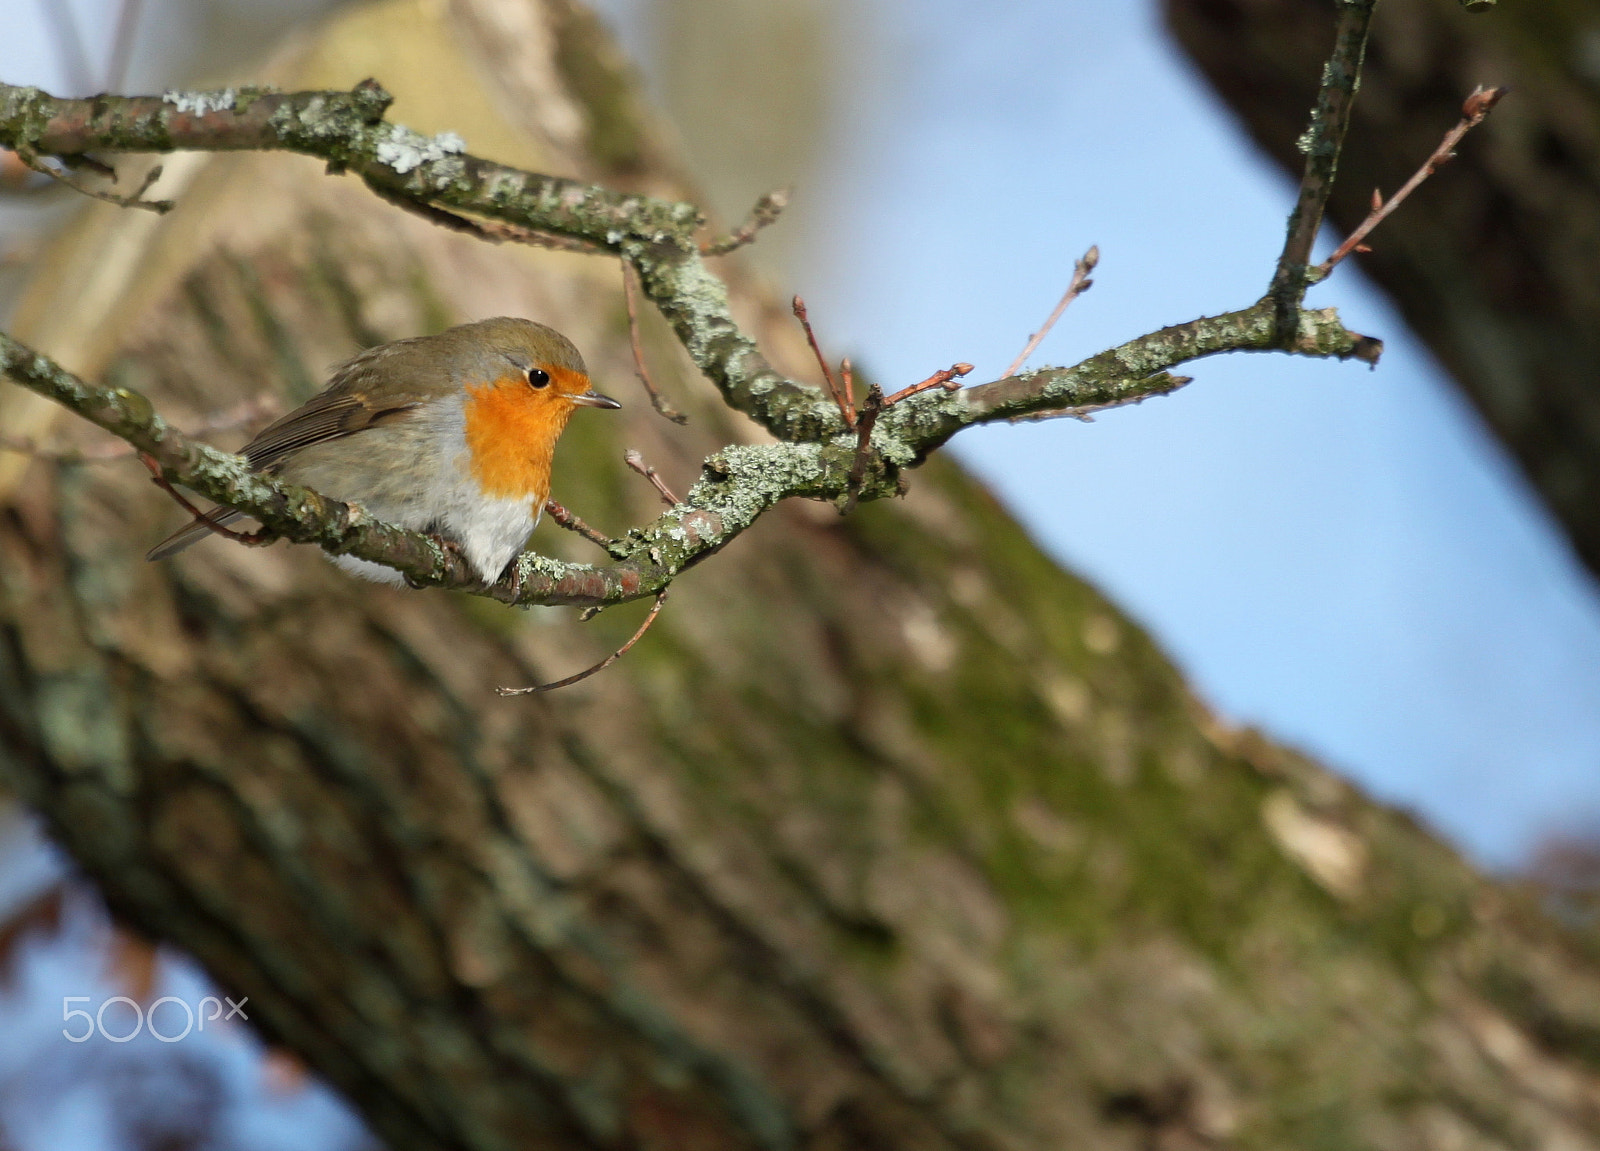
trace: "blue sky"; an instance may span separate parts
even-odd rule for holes
[[[1194,365],[1195,384],[1175,396],[1079,422],[1000,427],[962,436],[955,447],[1064,563],[1087,575],[1153,630],[1218,710],[1312,751],[1385,798],[1414,809],[1485,863],[1514,864],[1540,832],[1600,815],[1600,596],[1512,465],[1381,296],[1348,264],[1311,297],[1388,344],[1380,368],[1239,354]],[[983,11],[951,0],[878,0],[856,47],[875,79],[848,99],[840,165],[821,189],[831,221],[798,279],[814,316],[887,382],[911,381],[958,358],[976,363],[978,379],[1001,372],[1061,294],[1075,257],[1094,242],[1103,254],[1094,289],[1077,301],[1032,362],[1068,363],[1149,329],[1250,303],[1263,291],[1282,237],[1293,186],[1263,160],[1161,34],[1154,4],[1029,0]],[[1427,187],[1387,227],[1427,208]]]

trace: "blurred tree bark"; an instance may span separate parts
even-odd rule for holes
[[[129,921],[194,953],[264,1029],[341,1088],[394,1149],[822,1149],[1591,1146],[1600,1145],[1600,986],[1592,943],[1480,876],[1405,816],[1380,808],[1307,760],[1213,721],[1148,638],[1089,587],[1052,565],[980,488],[945,460],[921,469],[900,506],[784,508],[679,584],[661,624],[611,672],[555,696],[498,700],[491,688],[551,678],[587,664],[632,630],[643,604],[579,625],[571,614],[357,584],[302,547],[249,551],[212,541],[158,567],[140,555],[176,518],[134,464],[77,465],[6,455],[0,478],[0,768]],[[480,244],[391,209],[311,162],[279,155],[178,158],[180,209],[162,219],[92,204],[41,260],[12,327],[81,374],[125,381],[194,422],[269,387],[287,402],[304,398],[329,363],[363,345],[497,312],[537,316],[572,335],[602,381],[631,372],[617,269],[609,260]],[[586,12],[565,0],[391,0],[343,15],[268,77],[293,87],[347,86],[372,73],[397,92],[396,118],[425,133],[452,130],[505,161],[644,188],[682,191],[612,47]],[[624,423],[577,420],[562,445],[554,494],[594,524],[615,530],[650,514],[654,493],[618,464],[631,445],[678,483],[738,427],[653,319],[645,340],[659,378],[694,421],[680,431],[634,401]],[[3,384],[0,424],[73,443],[96,434]],[[791,323],[735,268],[734,285],[772,355],[805,366]],[[582,542],[544,526],[537,547],[580,558]]]
[[[709,209],[727,221],[739,221],[757,197],[776,188],[793,187],[802,190],[785,211],[784,227],[770,231],[744,258],[765,273],[793,271],[828,232],[828,223],[816,214],[828,210],[816,191],[823,166],[840,153],[840,94],[850,89],[850,46],[863,15],[855,8],[827,0],[657,0],[646,9],[654,70],[659,72],[662,103],[681,142],[686,162]],[[728,99],[729,90],[741,93],[738,100]]]
[[[1592,572],[1600,574],[1600,288],[1600,5],[1591,0],[1499,5],[1482,15],[1467,14],[1456,0],[1385,0],[1378,10],[1358,100],[1328,218],[1347,232],[1364,218],[1373,187],[1392,193],[1420,165],[1459,116],[1462,100],[1477,85],[1510,87],[1511,95],[1459,150],[1458,158],[1374,235],[1372,253],[1358,257],[1364,270],[1382,286],[1518,462]],[[1297,178],[1303,161],[1295,146],[1316,88],[1330,8],[1323,0],[1163,0],[1167,22],[1175,37],[1258,144]]]

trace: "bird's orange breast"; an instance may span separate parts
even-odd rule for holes
[[[465,434],[471,469],[485,496],[495,498],[546,498],[548,494],[554,447],[572,411],[572,405],[558,390],[565,382],[557,374],[577,375],[554,368],[552,386],[535,391],[519,376],[509,376],[488,384],[467,386],[464,404]]]

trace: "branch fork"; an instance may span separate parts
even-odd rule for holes
[[[655,596],[654,620],[664,591],[681,572],[727,544],[779,501],[797,497],[838,501],[843,508],[894,493],[898,485],[872,478],[875,455],[888,476],[915,464],[963,429],[983,423],[1085,413],[1171,392],[1189,381],[1170,369],[1208,355],[1251,350],[1376,361],[1382,344],[1346,329],[1332,310],[1306,310],[1301,301],[1314,272],[1306,263],[1339,154],[1374,0],[1343,0],[1337,41],[1306,137],[1307,171],[1269,295],[1250,307],[1152,332],[1070,366],[1017,373],[1071,302],[1088,287],[1099,253],[1093,247],[1077,261],[1067,291],[1004,377],[966,388],[958,382],[972,367],[957,363],[890,395],[871,385],[858,412],[850,361],[832,371],[798,296],[792,305],[821,371],[823,390],[775,371],[732,315],[726,286],[704,261],[750,240],[782,207],[780,195],[763,198],[748,221],[722,242],[696,243],[701,214],[691,205],[603,189],[501,165],[473,155],[450,133],[428,139],[384,119],[391,97],[373,80],[347,92],[235,90],[63,101],[31,88],[0,85],[0,147],[72,163],[95,153],[285,149],[322,158],[332,171],[349,170],[388,201],[485,239],[559,243],[622,257],[635,367],[662,415],[676,417],[652,389],[639,338],[635,290],[650,298],[728,405],[757,421],[777,442],[729,445],[705,459],[698,482],[680,499],[635,452],[625,462],[653,483],[668,506],[656,520],[611,540],[551,500],[550,518],[604,550],[611,562],[591,567],[525,552],[493,586],[483,587],[465,562],[437,540],[374,520],[362,510],[253,472],[244,460],[182,435],[135,392],[86,382],[0,332],[0,371],[118,436],[143,453],[165,486],[180,485],[259,520],[262,532],[388,565],[419,586],[459,588],[509,603],[602,606]],[[1480,121],[1500,94],[1478,92],[1463,111],[1468,127]],[[1429,173],[1444,161],[1458,134],[1430,158]],[[1386,215],[1415,184],[1381,206]]]

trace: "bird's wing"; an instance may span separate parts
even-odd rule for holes
[[[312,444],[347,436],[362,430],[411,416],[418,408],[449,393],[456,385],[436,368],[437,357],[427,355],[426,337],[399,341],[365,350],[335,370],[328,386],[309,401],[265,428],[240,450],[255,471],[268,471],[294,452]],[[146,558],[154,561],[182,550],[211,532],[211,528],[197,521],[190,523],[151,549]],[[215,524],[226,524],[242,517],[240,511],[218,507],[207,514]]]
[[[367,428],[409,417],[420,405],[439,398],[450,389],[450,382],[420,368],[425,366],[413,363],[419,340],[404,340],[369,349],[337,368],[327,388],[265,428],[240,450],[255,470],[268,470],[292,453],[313,444],[347,436]]]

